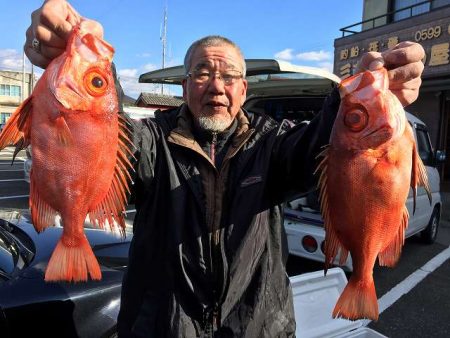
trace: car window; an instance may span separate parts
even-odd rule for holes
[[[432,149],[429,138],[428,133],[424,130],[420,129],[416,129],[417,141],[417,146],[419,155],[425,165],[431,165],[432,163]]]
[[[324,97],[256,97],[254,98],[250,98],[246,103],[244,107],[251,112],[257,112],[266,113],[279,122],[285,119],[292,121],[296,124],[306,120],[312,120],[315,115],[319,112],[322,107]]]

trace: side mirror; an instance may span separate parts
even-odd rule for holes
[[[441,150],[436,150],[434,157],[434,160],[436,164],[442,163],[446,161],[446,155],[445,151]]]

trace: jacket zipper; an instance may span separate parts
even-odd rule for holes
[[[220,254],[219,250],[220,234],[219,229],[213,216],[212,226],[213,240],[213,246],[212,250],[213,256],[213,267],[214,285],[213,290],[214,300],[216,301],[218,297],[217,282],[218,277],[217,274],[217,269],[218,255]],[[213,131],[212,135],[212,139],[210,147],[210,157],[213,164],[216,165],[215,157],[216,155],[217,137],[217,133]],[[220,323],[219,313],[216,303],[213,308],[211,321],[213,332],[219,327]],[[217,189],[218,180],[216,175],[216,180],[215,185]],[[214,203],[216,203],[215,198],[215,193],[214,196]],[[220,177],[220,169],[219,171],[219,179]],[[214,206],[214,210],[217,208]]]

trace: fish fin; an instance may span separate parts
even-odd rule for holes
[[[88,272],[92,280],[101,280],[101,272],[100,267],[87,239],[84,234],[81,236],[75,244],[73,240],[67,241],[64,234],[58,242],[49,261],[45,274],[45,282],[64,281],[72,281],[76,282],[88,280]]]
[[[377,298],[373,277],[364,280],[360,280],[352,276],[343,291],[336,304],[332,314],[333,318],[344,318],[352,320],[356,320],[366,318],[377,321],[379,314]]]
[[[327,183],[328,155],[329,148],[328,146],[316,157],[323,157],[323,158],[315,170],[315,174],[320,173],[318,184],[319,192],[319,196],[321,211],[324,222],[325,234],[326,232],[325,241],[325,264],[324,271],[326,275],[328,269],[332,264],[339,251],[341,254],[339,264],[345,263],[348,255],[348,250],[346,250],[339,240],[334,230],[334,227],[331,219],[328,200]],[[344,263],[341,263],[342,259]]]
[[[37,189],[37,186],[34,181],[33,171],[31,168],[30,177],[30,192],[29,205],[31,212],[31,216],[33,225],[36,231],[39,233],[43,231],[48,227],[54,225],[55,220],[56,212],[51,206],[42,199]]]
[[[414,194],[413,199],[413,215],[415,211],[416,202],[417,186],[423,186],[427,194],[431,206],[432,200],[431,189],[430,189],[427,172],[425,167],[418,153],[417,148],[414,142],[413,151],[412,166],[411,185]]]
[[[59,115],[55,120],[57,135],[58,139],[61,144],[65,146],[69,146],[73,144],[73,137],[69,127],[65,119],[62,115]]]
[[[409,215],[406,205],[403,210],[401,224],[398,229],[398,231],[396,235],[386,248],[381,251],[378,255],[378,261],[380,266],[394,267],[397,263],[400,257],[402,249],[405,239],[405,231],[408,225],[408,221]]]
[[[124,215],[128,197],[131,193],[130,186],[132,179],[130,172],[134,170],[131,162],[134,158],[131,148],[135,146],[129,138],[130,132],[124,119],[119,114],[119,131],[117,157],[112,182],[107,194],[101,202],[89,210],[89,218],[91,223],[95,224],[104,229],[107,222],[110,230],[114,230],[115,225],[114,220],[119,224],[122,236],[125,236],[125,222]]]
[[[13,161],[18,152],[23,149],[27,147],[30,143],[30,129],[31,123],[32,101],[32,96],[30,96],[20,105],[8,120],[5,126],[0,135],[0,150],[10,145],[15,145],[16,147],[13,157]]]
[[[340,252],[339,265],[344,265],[348,257],[349,251],[341,245],[340,248]]]

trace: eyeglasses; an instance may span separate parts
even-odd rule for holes
[[[207,83],[215,76],[223,81],[224,85],[227,86],[233,85],[235,83],[240,79],[243,78],[243,74],[238,71],[229,70],[221,72],[219,71],[215,72],[208,70],[194,70],[186,75],[191,78],[195,83],[199,84],[203,84]]]

